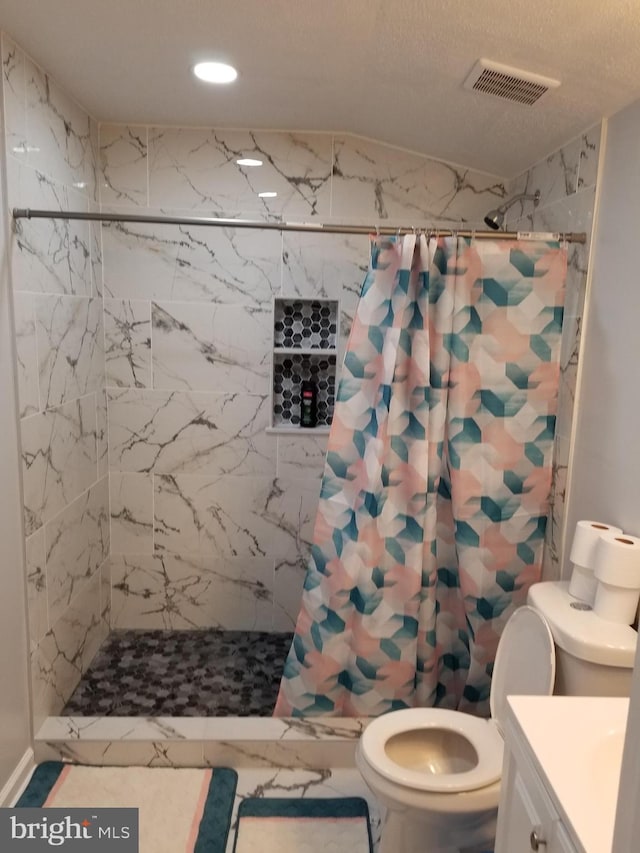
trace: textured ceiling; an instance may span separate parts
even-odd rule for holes
[[[599,0],[510,0],[269,0],[0,0],[0,26],[101,121],[245,128],[351,132],[501,176],[510,178],[598,121],[640,96],[640,4],[629,0],[604,3]],[[480,56],[559,79],[562,85],[530,108],[463,89],[462,82]],[[191,77],[190,67],[201,58],[224,58],[240,69],[239,81],[227,88],[211,88]]]

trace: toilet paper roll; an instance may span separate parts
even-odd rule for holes
[[[597,587],[597,582],[593,570],[579,565],[574,565],[572,572],[568,591],[571,596],[587,604],[593,605]]]
[[[602,534],[609,532],[618,533],[622,532],[621,528],[597,521],[583,520],[579,520],[576,525],[570,555],[570,562],[585,569],[593,569],[593,562],[595,549],[596,545]]]
[[[624,589],[640,589],[640,539],[626,534],[608,531],[601,534],[595,548],[593,562],[594,574],[597,580],[612,586]]]
[[[639,589],[628,589],[614,586],[598,581],[593,607],[594,613],[603,619],[621,624],[629,625],[633,623],[637,611],[640,594]]]

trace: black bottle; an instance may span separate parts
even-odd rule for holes
[[[308,380],[304,380],[301,384],[300,423],[301,427],[314,428],[317,424],[317,390],[315,382]]]

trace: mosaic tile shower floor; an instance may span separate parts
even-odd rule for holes
[[[292,634],[211,630],[178,631],[164,630],[123,630],[112,632],[98,652],[63,711],[64,716],[271,716],[274,707],[284,663],[292,638]]]

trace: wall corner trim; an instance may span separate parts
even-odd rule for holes
[[[6,783],[0,791],[0,807],[12,807],[26,787],[36,766],[33,749],[29,747],[20,760]]]

